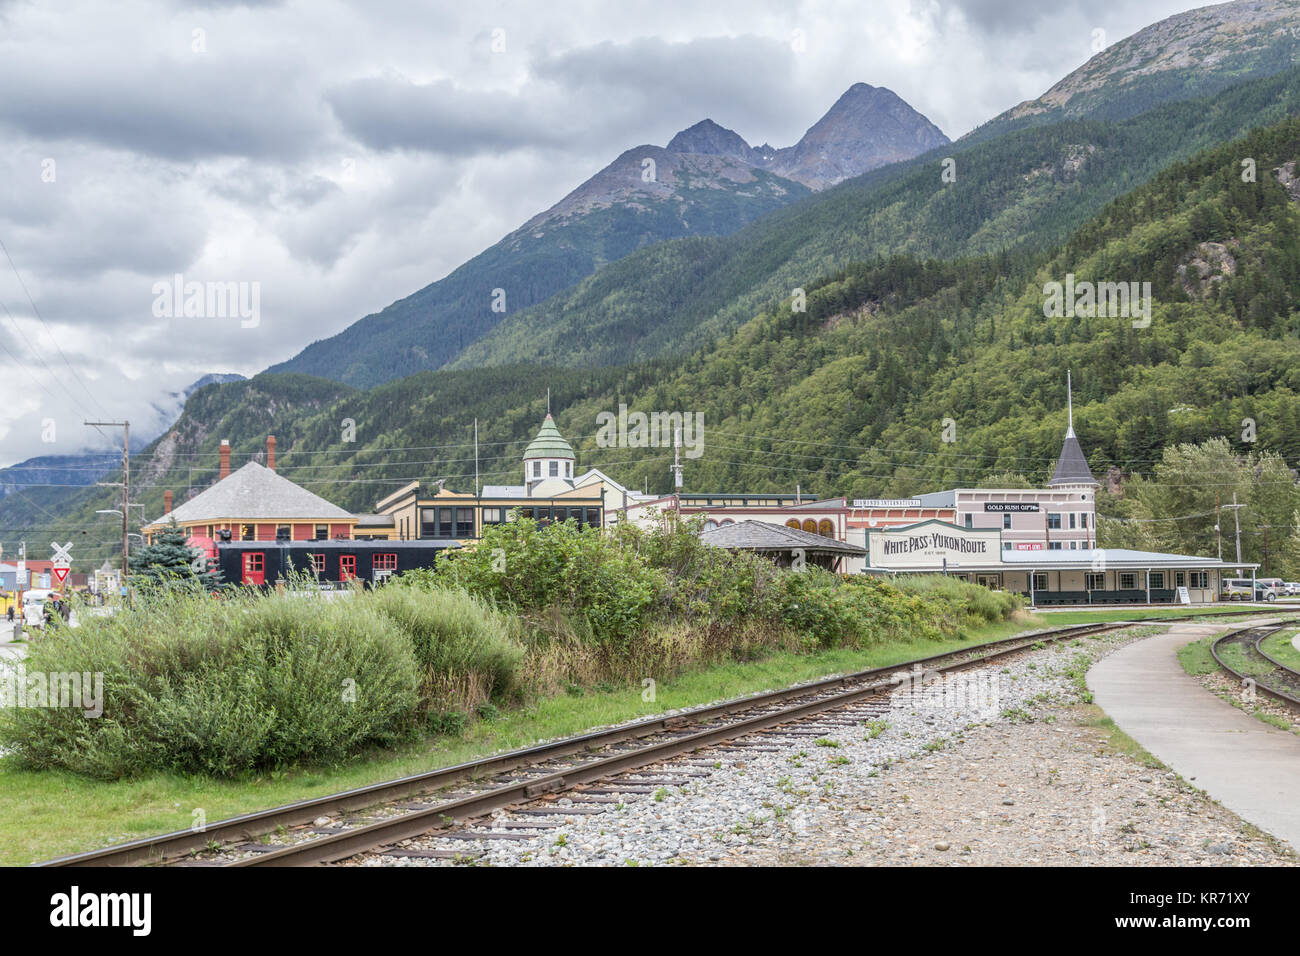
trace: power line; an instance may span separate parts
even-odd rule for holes
[[[98,407],[99,403],[80,375],[72,365],[42,316],[24,282],[9,252],[2,239],[0,239],[0,247],[6,258],[35,315],[58,352],[64,363],[86,393]]]

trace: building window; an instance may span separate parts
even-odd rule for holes
[[[1205,589],[1209,587],[1209,575],[1207,571],[1195,571],[1190,572],[1191,578],[1191,584],[1192,588]]]
[[[210,539],[214,538],[214,526],[209,525],[207,528],[207,537]]]
[[[1059,541],[1053,541],[1048,543],[1048,549],[1053,551],[1058,550],[1062,550],[1062,543]]]
[[[312,568],[313,572],[318,575],[323,574],[325,569],[325,555],[322,553],[311,553],[309,556],[311,560]]]
[[[376,553],[373,558],[373,571],[391,573],[397,569],[397,553]]]
[[[314,527],[314,540],[328,540],[329,536],[329,528],[327,524],[316,524]]]
[[[356,577],[356,562],[357,560],[355,555],[341,555],[339,559],[339,577],[340,581],[347,581]]]
[[[251,541],[255,540],[255,525],[249,524],[240,524],[241,540],[246,541]]]
[[[1080,527],[1084,529],[1088,528],[1088,516],[1086,512],[1079,514],[1080,523]]]
[[[818,525],[818,534],[824,537],[833,538],[835,537],[834,523],[829,519],[821,519]]]
[[[290,525],[277,525],[276,530],[276,541],[287,541],[292,539],[292,530]]]
[[[1136,590],[1136,574],[1132,572],[1124,572],[1119,575],[1120,590]]]
[[[1154,589],[1164,589],[1165,583],[1165,577],[1164,572],[1152,572],[1149,577],[1150,587]]]
[[[966,528],[973,528],[973,516],[970,514],[966,514],[964,524]]]
[[[1105,590],[1105,573],[1086,573],[1086,588],[1089,590]]]
[[[1178,588],[1186,586],[1185,572],[1177,571],[1175,574],[1175,587]]]
[[[565,476],[571,479],[572,475],[572,462],[565,462]]]
[[[1061,515],[1062,514],[1049,512],[1047,516],[1047,528],[1051,530],[1058,530],[1062,528]]]
[[[559,473],[558,469],[559,465],[559,461],[549,461],[548,477],[557,477]]]
[[[785,524],[786,526],[795,530],[800,530],[801,527],[798,519],[789,519]]]
[[[1069,528],[1072,530],[1076,528],[1077,515],[1073,512],[1070,512],[1069,517]]]
[[[482,520],[484,524],[498,524],[502,523],[502,509],[499,507],[485,507],[482,511]]]
[[[541,477],[541,465],[540,461],[533,461],[533,475],[536,479]]]
[[[468,538],[474,536],[474,509],[462,507],[456,509],[456,522],[455,537],[460,538]]]
[[[804,520],[802,524],[802,530],[808,533],[817,534],[817,522],[813,519],[809,518]]]
[[[1036,591],[1046,591],[1048,588],[1048,575],[1045,573],[1034,573],[1032,576],[1032,588]]]
[[[589,526],[597,528],[601,527],[601,509],[598,507],[590,507],[586,509],[586,522]],[[732,523],[728,521],[723,521],[722,524]]]
[[[1011,542],[1003,542],[1002,547],[1002,551],[1011,551],[1013,546]]]
[[[1002,521],[1002,526],[1004,530],[1010,530],[1012,527],[1012,517],[1010,513],[1004,513]]]

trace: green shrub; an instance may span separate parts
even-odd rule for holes
[[[0,740],[22,763],[35,768],[60,767],[106,779],[159,769],[226,776],[308,760],[340,759],[368,745],[391,745],[412,733],[419,679],[410,643],[391,620],[351,600],[331,601],[317,596],[241,594],[225,601],[171,593],[108,617],[87,617],[80,627],[55,629],[33,644],[25,665],[27,674],[74,671],[103,673],[103,716],[88,719],[79,709],[6,708],[0,716]]]
[[[557,607],[586,620],[594,639],[602,643],[625,644],[668,606],[668,576],[625,545],[620,537],[565,521],[542,527],[531,518],[521,518],[502,525],[487,526],[475,547],[450,553],[442,559],[432,579],[451,587],[458,587],[501,605],[525,611]]]
[[[524,649],[510,634],[511,624],[508,615],[488,606],[483,600],[464,591],[433,587],[402,585],[396,582],[365,595],[360,601],[394,622],[409,639],[421,674],[420,699],[425,712],[434,713],[453,708],[471,710],[490,700],[504,700],[517,688]]]

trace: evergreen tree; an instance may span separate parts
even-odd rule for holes
[[[173,522],[170,527],[156,535],[154,542],[136,551],[130,558],[130,571],[133,582],[138,585],[183,584],[195,584],[206,590],[213,590],[220,586],[220,577],[211,560],[203,556],[202,552],[186,544],[188,535]]]

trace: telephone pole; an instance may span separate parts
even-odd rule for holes
[[[1234,511],[1234,517],[1236,532],[1236,559],[1238,564],[1242,562],[1239,514],[1239,509],[1246,505],[1237,503],[1237,495],[1234,491],[1232,505],[1224,505],[1224,509],[1230,509]]]
[[[122,534],[121,579],[118,587],[125,587],[128,571],[128,544],[129,530],[128,526],[130,477],[129,466],[129,421],[113,422],[97,422],[85,421],[85,425],[91,427],[119,427],[123,429],[123,479],[121,486],[123,490],[122,503]],[[96,483],[104,485],[113,485],[117,483]]]

